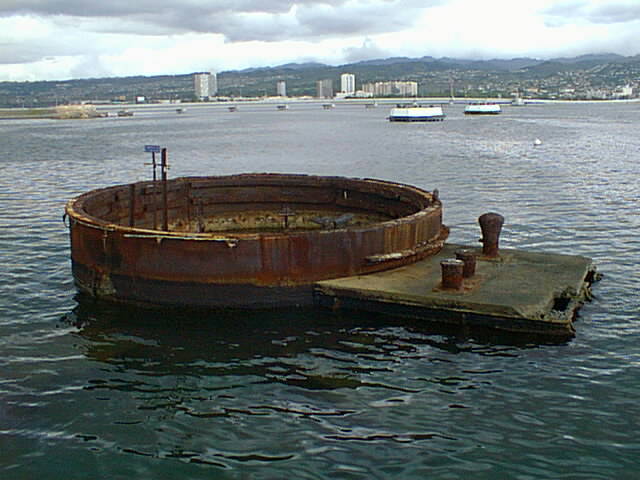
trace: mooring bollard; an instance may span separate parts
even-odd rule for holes
[[[474,253],[470,250],[458,250],[454,253],[456,254],[456,259],[463,261],[464,265],[463,270],[463,277],[468,278],[473,277],[475,273],[476,263],[476,258]]]
[[[462,260],[454,259],[447,259],[440,262],[442,273],[442,288],[460,290],[462,287],[464,263]]]
[[[485,213],[478,218],[482,233],[482,239],[479,240],[483,243],[483,255],[490,257],[494,257],[498,256],[499,238],[504,221],[504,217],[497,213]]]

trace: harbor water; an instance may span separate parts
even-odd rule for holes
[[[499,116],[465,118],[462,105],[446,105],[444,122],[402,124],[387,122],[389,107],[339,104],[326,111],[320,103],[294,103],[284,112],[272,104],[241,104],[235,112],[216,105],[189,106],[183,114],[163,107],[134,109],[134,116],[78,120],[19,120],[0,122],[0,479],[26,479],[142,478],[165,479],[460,479],[634,479],[640,470],[640,302],[638,294],[640,247],[640,103],[567,103],[505,107]],[[340,314],[314,310],[185,312],[139,310],[98,303],[76,296],[70,269],[68,231],[61,218],[66,200],[90,189],[151,178],[150,155],[142,150],[147,143],[168,148],[171,177],[249,172],[278,172],[377,178],[439,190],[451,242],[478,246],[478,215],[494,210],[505,217],[501,246],[591,257],[604,278],[593,286],[594,299],[580,310],[574,339],[561,343],[485,332],[447,329],[422,321],[406,321],[366,313]]]

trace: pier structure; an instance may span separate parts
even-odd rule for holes
[[[573,321],[582,303],[590,298],[590,284],[598,277],[590,259],[580,256],[507,249],[498,246],[504,217],[492,211],[479,217],[482,247],[446,243],[449,230],[442,222],[442,206],[437,188],[432,193],[416,187],[378,180],[282,174],[245,174],[220,177],[189,177],[167,180],[167,150],[152,146],[161,153],[160,176],[152,181],[121,185],[90,191],[68,202],[65,211],[70,231],[72,268],[75,283],[80,292],[102,299],[148,307],[207,308],[282,308],[315,306],[335,310],[359,310],[466,326],[483,326],[514,332],[537,333],[563,337],[574,335]]]
[[[556,337],[571,337],[575,334],[574,320],[580,306],[590,298],[590,285],[597,278],[591,259],[580,256],[535,252],[513,249],[503,249],[498,256],[484,256],[481,248],[446,243],[444,248],[436,255],[415,263],[392,270],[363,276],[355,276],[317,282],[315,288],[316,305],[336,311],[366,311],[465,327],[485,327],[512,332],[548,335]],[[459,251],[474,255],[475,271],[471,277],[463,277],[464,261],[454,259]],[[456,261],[461,273],[454,280],[443,275],[443,261],[448,269]]]

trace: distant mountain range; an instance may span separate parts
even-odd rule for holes
[[[334,87],[339,88],[339,75],[346,72],[355,74],[358,87],[364,83],[389,80],[409,80],[418,82],[420,86],[419,95],[449,95],[452,82],[457,89],[463,86],[466,92],[479,96],[492,95],[508,95],[515,90],[521,90],[528,86],[543,87],[547,84],[564,84],[565,90],[574,87],[560,77],[575,76],[582,78],[581,88],[587,83],[613,90],[621,84],[629,84],[640,81],[640,56],[626,57],[615,54],[593,54],[576,57],[544,60],[531,58],[495,59],[484,60],[424,57],[418,58],[396,57],[363,61],[337,66],[333,66],[316,63],[288,64],[265,68],[221,72],[218,76],[221,93],[241,94],[273,94],[276,80],[286,80],[288,95],[313,95],[315,91],[315,81],[326,78],[334,80]],[[496,88],[479,88],[490,84]]]
[[[334,88],[339,89],[340,74],[347,72],[355,74],[357,87],[368,82],[402,80],[419,82],[419,96],[448,96],[453,86],[457,96],[464,95],[477,96],[508,95],[515,91],[530,89],[552,95],[555,87],[559,91],[569,91],[578,89],[613,91],[621,85],[633,85],[637,92],[640,88],[640,56],[626,57],[617,54],[603,53],[545,60],[530,58],[496,59],[485,60],[425,57],[417,58],[397,57],[369,60],[336,66],[313,63],[292,63],[270,67],[218,72],[219,96],[274,96],[278,79],[286,81],[288,96],[315,95],[315,83],[322,78],[334,80]],[[0,82],[0,106],[41,106],[82,101],[132,101],[139,96],[152,101],[163,99],[190,101],[194,99],[191,73],[182,75],[145,76],[30,82]]]
[[[252,68],[241,70],[224,72],[220,75],[225,74],[263,72],[271,70],[308,70],[325,68],[330,69],[338,68],[344,70],[372,67],[384,67],[401,64],[421,64],[438,65],[457,68],[474,68],[484,70],[491,70],[512,71],[524,68],[532,68],[542,64],[570,65],[574,66],[579,65],[585,68],[589,68],[599,64],[608,63],[627,63],[640,62],[640,55],[632,57],[627,57],[611,53],[589,54],[576,57],[565,57],[543,60],[527,57],[507,59],[493,59],[483,60],[461,59],[446,57],[437,58],[429,56],[424,56],[419,58],[401,57],[393,57],[382,59],[367,60],[338,66],[331,66],[319,63],[310,62],[306,63],[292,63],[271,67]]]

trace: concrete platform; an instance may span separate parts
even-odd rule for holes
[[[482,257],[482,249],[447,243],[439,254],[411,265],[384,272],[317,282],[314,286],[314,299],[317,305],[338,310],[361,310],[461,325],[489,327],[514,332],[570,337],[574,335],[573,321],[578,309],[590,296],[590,286],[595,277],[595,269],[590,258],[549,253],[537,253],[511,249],[501,249],[498,258]],[[441,260],[455,257],[455,251],[461,249],[472,250],[476,255],[476,275],[464,280],[462,290],[444,290],[441,285]]]

